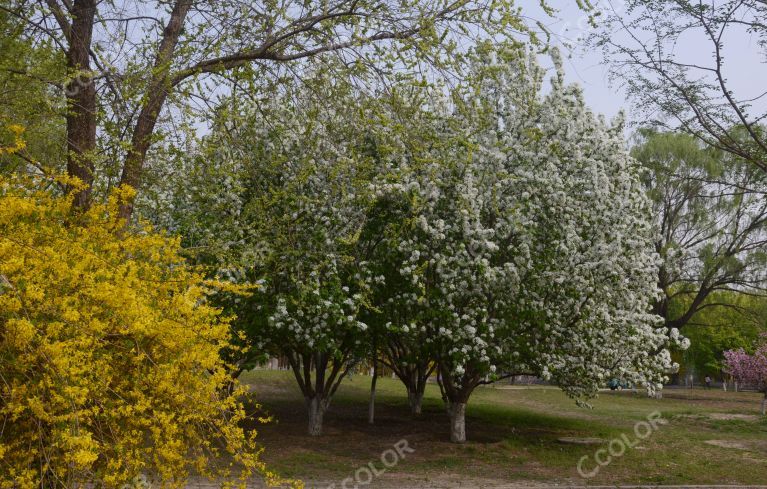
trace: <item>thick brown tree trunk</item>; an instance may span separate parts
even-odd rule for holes
[[[76,208],[87,209],[91,202],[95,166],[93,160],[96,147],[96,131],[97,95],[90,68],[90,49],[92,40],[94,19],[96,12],[96,0],[75,0],[72,6],[72,24],[68,34],[69,44],[67,55],[67,67],[73,79],[64,87],[68,106],[66,121],[67,145],[67,175],[79,178],[87,187],[76,192],[73,204]]]
[[[124,164],[121,176],[120,185],[126,185],[138,190],[141,183],[141,177],[148,150],[152,142],[152,138],[159,113],[167,97],[166,88],[159,88],[159,92],[151,95],[148,103],[141,111],[133,135],[130,148]],[[134,206],[132,202],[125,202],[120,206],[119,216],[127,220],[131,218]]]

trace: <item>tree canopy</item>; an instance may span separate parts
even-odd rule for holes
[[[434,1],[337,0],[319,3],[289,0],[270,2],[237,0],[150,2],[106,0],[9,0],[0,5],[4,18],[14,20],[14,32],[32,46],[44,46],[58,62],[59,71],[43,73],[50,99],[65,107],[67,172],[88,184],[80,189],[74,205],[87,208],[94,193],[122,184],[142,190],[149,150],[161,140],[173,141],[178,148],[195,130],[180,118],[198,122],[208,120],[212,107],[231,92],[255,100],[264,100],[289,79],[301,79],[307,70],[329,64],[341,76],[371,75],[378,84],[412,75],[422,78],[454,72],[468,46],[478,39],[513,40],[536,39],[536,30],[529,28],[519,8],[507,1]],[[7,60],[5,71],[18,77],[39,80],[39,67],[22,56]],[[123,217],[132,215],[132,201],[120,207]]]
[[[705,309],[716,307],[737,307],[737,302],[710,300],[713,296],[727,298],[733,296],[719,292],[738,294],[761,294],[765,291],[767,257],[764,247],[767,237],[767,187],[764,174],[746,161],[720,150],[706,146],[690,135],[677,132],[658,132],[649,129],[640,131],[637,143],[631,153],[646,169],[643,180],[653,203],[653,213],[659,233],[655,241],[656,250],[663,260],[658,272],[658,285],[664,294],[655,304],[655,312],[663,317],[668,328],[683,328],[698,313]]]

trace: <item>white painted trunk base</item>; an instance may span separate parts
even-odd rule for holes
[[[456,443],[463,443],[466,441],[465,418],[466,403],[459,402],[455,402],[450,404],[450,412],[449,410],[451,428],[450,433],[451,442]]]

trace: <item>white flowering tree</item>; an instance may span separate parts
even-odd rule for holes
[[[654,389],[659,388],[666,372],[673,367],[666,345],[670,340],[656,317],[648,312],[656,294],[655,275],[658,259],[653,250],[650,208],[638,179],[636,165],[626,152],[620,125],[608,126],[586,108],[578,87],[564,85],[560,66],[549,93],[542,94],[544,73],[534,60],[512,50],[477,55],[474,83],[457,92],[453,112],[444,111],[444,121],[437,127],[443,144],[437,145],[416,166],[402,168],[398,181],[378,186],[378,198],[407,203],[409,227],[390,248],[403,258],[395,269],[416,293],[398,295],[402,308],[418,318],[412,331],[430,344],[439,363],[439,377],[451,420],[451,441],[465,442],[465,408],[473,389],[502,375],[532,373],[557,383],[570,395],[579,399],[593,395],[601,384],[613,376]]]
[[[258,287],[251,297],[225,299],[227,307],[238,315],[234,324],[251,350],[287,358],[304,398],[309,416],[308,433],[318,436],[322,430],[323,416],[344,377],[366,353],[368,328],[362,317],[375,277],[369,272],[362,253],[365,245],[359,241],[369,203],[369,184],[376,161],[364,140],[365,99],[344,80],[331,80],[318,71],[305,79],[303,86],[284,87],[279,98],[262,105],[241,105],[238,114],[227,114],[212,140],[216,149],[208,155],[215,163],[207,173],[214,177],[206,189],[198,177],[192,179],[202,187],[182,190],[193,198],[173,198],[171,206],[179,210],[180,219],[201,259],[210,256],[222,274],[233,280],[255,283]],[[257,359],[245,355],[238,359],[241,365],[249,368]]]
[[[360,240],[368,245],[364,254],[369,269],[378,278],[373,288],[366,320],[371,326],[372,341],[377,345],[380,361],[393,372],[405,387],[411,413],[416,416],[421,414],[422,402],[428,380],[437,367],[426,330],[420,324],[422,311],[417,302],[420,292],[418,286],[407,273],[401,273],[400,269],[409,257],[407,248],[398,247],[400,240],[408,234],[413,210],[412,202],[381,192],[380,188],[387,188],[390,183],[399,182],[404,172],[419,165],[423,158],[428,158],[435,147],[444,144],[446,135],[435,129],[445,120],[440,111],[434,108],[433,97],[440,92],[432,87],[403,85],[388,87],[386,94],[375,101],[379,122],[368,131],[370,147],[375,148],[377,173],[371,187],[379,191],[367,213],[367,221]]]
[[[418,299],[421,295],[418,282],[412,280],[407,263],[410,258],[408,248],[399,246],[400,240],[408,234],[413,210],[411,201],[380,195],[368,213],[368,220],[363,236],[366,242],[379,243],[369,254],[369,267],[376,275],[383,278],[374,287],[368,316],[375,342],[381,354],[381,362],[393,372],[406,388],[409,407],[413,415],[420,415],[423,398],[428,379],[437,368],[427,330],[420,324],[422,312]],[[396,175],[398,167],[403,166],[407,168],[414,159],[414,153],[407,148],[423,148],[424,139],[409,137],[415,145],[400,145],[396,154],[400,161],[390,166]],[[414,124],[411,128],[423,129],[424,125]]]
[[[428,377],[436,367],[431,356],[408,334],[402,335],[390,318],[407,312],[390,308],[402,304],[388,298],[407,291],[392,275],[381,251],[402,228],[403,213],[372,199],[372,182],[397,179],[397,168],[413,160],[435,135],[424,122],[411,126],[417,118],[429,119],[429,112],[419,107],[422,100],[411,94],[427,91],[416,85],[389,87],[375,98],[341,80],[331,80],[318,72],[303,85],[285,87],[267,103],[227,106],[213,132],[190,164],[181,159],[177,173],[184,175],[182,184],[155,194],[161,197],[152,202],[159,223],[184,235],[187,249],[199,263],[213,264],[222,278],[260,285],[253,298],[223,297],[220,302],[239,316],[235,323],[249,352],[268,352],[288,359],[309,408],[311,434],[320,434],[323,414],[345,374],[374,349],[405,383],[413,412],[418,413]],[[230,360],[246,370],[263,359],[238,350]]]

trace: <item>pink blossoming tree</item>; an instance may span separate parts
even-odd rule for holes
[[[767,409],[767,336],[763,336],[761,344],[757,348],[754,354],[749,354],[742,349],[735,350],[731,350],[724,352],[725,362],[725,371],[731,375],[738,382],[752,387],[765,394],[761,407],[761,414],[765,416]]]

